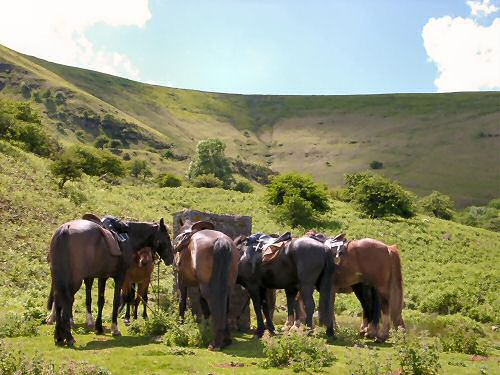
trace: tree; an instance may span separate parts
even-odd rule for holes
[[[433,191],[432,193],[425,197],[421,199],[419,203],[422,208],[425,212],[433,215],[438,218],[449,220],[453,218],[454,203],[450,197],[441,193],[437,191]]]
[[[212,174],[223,182],[224,188],[229,188],[234,181],[228,159],[225,156],[225,144],[220,140],[216,138],[211,138],[199,142],[196,149],[196,153],[194,158],[190,164],[187,173],[187,177],[190,181],[194,179],[198,176]]]
[[[294,173],[288,173],[274,178],[268,187],[266,195],[267,202],[271,205],[275,207],[275,214],[280,221],[288,223],[295,227],[299,225],[307,225],[313,218],[315,214],[326,212],[329,208],[327,192],[325,187],[314,182],[311,176]]]
[[[110,139],[110,138],[105,135],[101,135],[97,137],[94,142],[94,147],[101,149],[105,149],[103,148],[109,143]]]
[[[150,167],[146,160],[144,160],[134,159],[130,167],[130,174],[135,177],[138,177],[142,175],[143,178],[150,177],[152,176],[152,172]]]
[[[370,164],[370,168],[375,170],[376,169],[382,169],[383,167],[383,163],[379,161],[375,160],[373,160]]]
[[[55,177],[59,179],[58,185],[61,190],[67,181],[77,179],[81,177],[82,173],[80,166],[80,161],[73,155],[66,153],[61,156],[61,158],[53,162],[50,168],[52,173]]]

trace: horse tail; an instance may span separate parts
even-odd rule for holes
[[[335,267],[332,252],[325,249],[325,264],[321,278],[319,288],[319,292],[320,296],[319,301],[319,308],[318,308],[320,323],[327,327],[327,335],[333,335],[333,302],[332,304],[333,296],[333,280]]]
[[[212,273],[210,281],[210,286],[212,301],[210,308],[215,330],[223,330],[226,326],[228,308],[229,288],[229,273],[232,256],[232,247],[230,241],[225,238],[218,238],[215,242],[213,248],[213,262]]]
[[[55,302],[57,307],[58,306],[63,309],[65,314],[69,317],[71,313],[69,310],[71,305],[70,301],[72,293],[71,286],[69,236],[69,226],[65,225],[63,227],[59,228],[54,237],[51,244],[51,271],[52,277],[51,292],[49,296],[49,301],[51,300]]]
[[[48,296],[47,303],[47,310],[51,310],[54,300],[53,291],[53,287],[51,283],[51,288]]]
[[[388,246],[391,257],[391,269],[390,302],[390,314],[393,325],[397,328],[400,326],[404,328],[404,322],[402,317],[403,301],[403,279],[401,269],[401,261],[399,252],[396,245]]]

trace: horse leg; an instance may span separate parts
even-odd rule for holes
[[[46,324],[50,325],[55,323],[56,319],[56,309],[55,302],[53,302],[51,308],[51,310],[49,314],[46,319]]]
[[[187,286],[186,286],[181,283],[179,283],[180,298],[179,301],[179,314],[181,323],[183,323],[186,309],[187,301]]]
[[[297,293],[297,289],[293,288],[289,288],[285,290],[287,302],[287,320],[285,324],[285,329],[289,330],[294,324],[295,318],[295,306]]]
[[[309,328],[313,329],[313,316],[315,308],[315,303],[313,297],[314,285],[302,285],[300,288],[300,294],[304,303],[306,315],[306,324]]]
[[[113,302],[112,313],[112,318],[111,331],[113,336],[121,336],[121,333],[118,327],[118,310],[120,303],[121,293],[121,289],[124,281],[123,277],[116,277],[115,279],[114,277],[115,285]]]
[[[134,314],[133,316],[134,320],[137,320],[138,316],[138,307],[140,303],[142,295],[141,296],[142,292],[140,284],[135,284],[136,286],[136,290],[134,302]]]
[[[66,345],[70,346],[70,347],[74,345],[75,341],[74,337],[73,337],[71,332],[71,328],[72,308],[74,300],[74,296],[71,291],[64,302],[62,309],[62,316],[64,333]]]
[[[55,327],[54,338],[56,345],[60,346],[64,345],[63,325],[62,316],[62,308],[57,296],[56,297],[53,306],[55,318]]]
[[[148,292],[149,282],[145,282],[147,283],[144,283],[142,294],[143,310],[143,319],[146,320],[148,319],[147,309],[148,297]]]
[[[86,278],[84,280],[86,292],[86,311],[87,309],[86,318],[86,328],[90,330],[94,329],[95,325],[95,323],[92,314],[92,288],[94,279],[92,278]]]
[[[376,337],[376,341],[379,342],[385,342],[389,336],[390,325],[391,321],[390,318],[390,314],[389,297],[385,294],[381,294],[380,297],[381,306],[382,314],[382,326],[381,333]]]
[[[257,327],[256,334],[259,338],[263,336],[265,329],[265,327],[262,314],[262,308],[260,296],[259,288],[257,288],[253,287],[248,289],[248,291],[252,300],[257,321]]]
[[[202,312],[203,318],[206,320],[208,320],[210,316],[210,311],[208,303],[206,299],[200,294],[200,305]]]
[[[107,278],[99,278],[98,281],[98,312],[95,324],[95,330],[96,334],[103,334],[104,330],[102,324],[102,312],[105,301],[105,289]]]
[[[358,299],[361,304],[363,312],[363,317],[359,332],[360,336],[365,336],[368,330],[368,326],[373,320],[371,315],[373,307],[370,305],[371,299],[371,295],[367,295],[370,293],[365,293],[365,289],[363,289],[367,287],[362,284],[363,283],[359,283],[351,286],[355,295]]]
[[[262,310],[264,314],[266,320],[266,324],[268,331],[272,334],[274,334],[275,328],[273,324],[271,316],[270,311],[269,303],[267,299],[267,289],[265,288],[260,288],[260,296],[262,303]]]

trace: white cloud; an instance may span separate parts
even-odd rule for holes
[[[500,18],[495,18],[489,26],[479,24],[474,18],[467,18],[446,16],[439,18],[431,18],[423,28],[422,33],[425,49],[429,59],[437,65],[438,71],[438,76],[434,82],[439,92],[491,90],[500,89]],[[471,7],[471,14],[493,12],[488,0],[482,2],[476,1],[468,2]]]
[[[17,0],[3,3],[0,27],[0,43],[17,51],[60,63],[77,66],[135,79],[139,79],[139,70],[126,55],[109,50],[95,48],[92,42],[86,37],[85,32],[88,28],[96,24],[101,23],[116,27],[121,26],[131,26],[142,27],[151,17],[148,0]]]
[[[490,14],[495,13],[498,9],[498,7],[493,4],[490,4],[490,0],[470,0],[465,3],[470,6],[471,10],[471,15],[474,17],[487,16]]]

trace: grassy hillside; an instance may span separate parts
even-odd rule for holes
[[[173,213],[184,208],[195,208],[219,213],[249,215],[253,217],[254,231],[275,232],[287,229],[273,221],[261,193],[245,194],[217,189],[173,188],[162,189],[143,186],[110,185],[95,178],[84,177],[81,181],[69,184],[59,191],[48,170],[48,161],[26,153],[4,142],[0,142],[0,214],[2,246],[0,250],[0,294],[4,309],[3,325],[9,317],[9,312],[43,311],[49,281],[46,254],[50,237],[57,226],[84,213],[111,214],[130,219],[155,220],[164,217],[171,222]],[[485,365],[494,373],[498,368],[499,343],[497,334],[492,334],[489,327],[500,322],[500,300],[497,292],[500,281],[500,234],[420,215],[412,219],[366,219],[348,203],[331,201],[332,209],[323,217],[324,227],[320,229],[333,234],[343,229],[349,238],[374,237],[391,244],[396,243],[402,254],[406,307],[404,315],[411,330],[429,329],[439,321],[436,314],[456,313],[484,323],[483,328],[490,356],[486,362],[474,362],[465,354],[441,354],[445,374],[479,373],[479,368]],[[122,338],[100,337],[77,330],[77,350],[53,349],[51,328],[42,327],[40,337],[23,337],[7,341],[30,355],[36,351],[58,363],[71,359],[86,360],[106,367],[114,373],[164,373],[207,372],[232,373],[231,362],[245,364],[237,373],[274,372],[261,369],[254,364],[262,357],[262,345],[248,335],[238,335],[236,345],[222,353],[210,353],[203,349],[195,349],[192,355],[181,357],[171,354],[165,344],[153,344],[150,337],[135,337],[125,334]],[[333,367],[328,368],[327,373],[347,373],[347,360],[372,353],[367,349],[356,349],[342,340],[329,346],[338,358]],[[351,296],[339,296],[336,306],[341,326],[354,328],[358,323],[359,306]],[[75,318],[78,324],[84,321],[84,297],[80,291],[75,306]],[[162,293],[171,290],[172,272],[161,266]],[[367,341],[362,344],[377,349],[382,357],[392,353],[392,344],[375,346]],[[106,304],[105,316],[109,316],[110,304]],[[284,313],[279,313],[277,321],[282,321]],[[99,354],[89,357],[89,353]]]
[[[498,150],[500,146],[500,92],[441,94],[414,94],[351,96],[268,96],[219,94],[169,88],[144,84],[92,71],[65,66],[22,55],[0,46],[0,95],[33,100],[36,92],[40,94],[50,88],[53,94],[62,90],[67,100],[53,108],[43,98],[37,105],[45,111],[47,126],[65,142],[90,142],[102,132],[124,140],[137,156],[148,159],[160,170],[169,170],[181,174],[185,169],[198,139],[216,136],[226,141],[229,155],[265,164],[278,171],[300,170],[309,172],[316,178],[332,186],[341,184],[343,173],[367,169],[372,160],[383,161],[384,167],[380,172],[399,181],[405,186],[421,195],[436,189],[452,196],[460,206],[483,203],[498,196],[500,179]],[[159,156],[168,148],[180,158],[166,159]],[[118,120],[107,127],[103,126],[105,115],[112,115]],[[124,133],[122,129],[133,129],[132,135]]]

